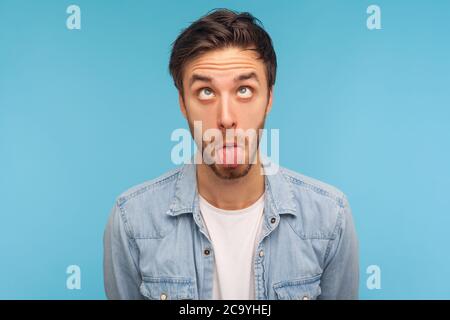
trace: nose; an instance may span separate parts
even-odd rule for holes
[[[221,98],[220,103],[218,110],[218,128],[224,131],[227,129],[236,129],[237,124],[237,120],[233,109],[232,102],[228,96],[224,94]]]

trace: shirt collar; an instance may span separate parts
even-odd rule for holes
[[[283,174],[283,169],[269,159],[265,156],[261,156],[261,162],[266,173],[274,169],[274,174],[265,174],[265,183],[266,201],[270,202],[274,211],[278,214],[290,214],[297,215],[297,212],[292,187]],[[180,169],[175,185],[175,192],[167,214],[172,216],[176,216],[185,213],[193,213],[196,199],[198,201],[197,193],[196,164],[190,163],[183,165]]]

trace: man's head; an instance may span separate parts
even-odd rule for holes
[[[217,176],[227,179],[238,178],[246,175],[254,162],[260,137],[259,132],[264,126],[265,119],[272,105],[273,87],[276,75],[276,57],[270,37],[260,25],[259,21],[248,13],[238,13],[224,9],[214,11],[196,21],[181,33],[173,45],[169,68],[179,93],[180,108],[187,120],[193,136],[195,131],[194,122],[201,121],[201,138],[206,131],[214,129],[220,133],[220,140],[216,137],[209,140],[196,141],[206,161]],[[249,135],[239,136],[239,132],[252,132],[256,132],[256,136]],[[209,147],[210,152],[204,152]]]

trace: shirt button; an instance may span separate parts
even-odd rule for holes
[[[205,255],[209,255],[210,254],[210,250],[209,249],[205,249],[204,252]]]
[[[272,217],[274,218],[271,218],[271,222],[273,225],[276,221],[276,218]]]
[[[166,300],[167,299],[167,295],[164,293],[163,292],[160,296],[160,300]]]
[[[262,257],[264,256],[264,252],[262,249],[259,253],[259,256]]]

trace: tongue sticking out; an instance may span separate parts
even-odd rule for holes
[[[238,148],[236,147],[223,147],[222,149],[221,158],[219,155],[220,165],[221,163],[224,167],[231,168],[236,168],[238,165]]]

